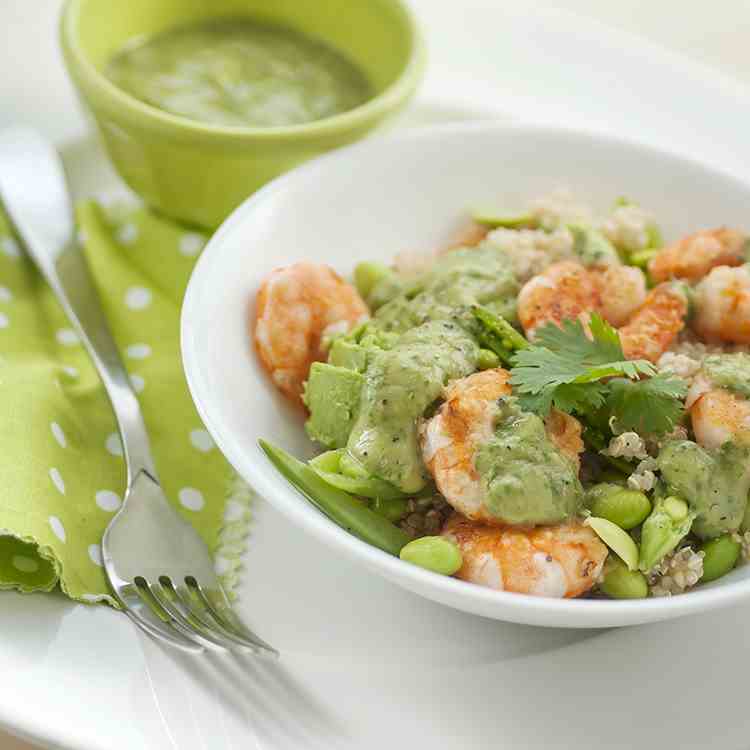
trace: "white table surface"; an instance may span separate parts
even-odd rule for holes
[[[58,10],[62,0],[0,0],[0,71],[0,126],[22,123],[35,126],[57,141],[82,135],[86,127],[63,69],[56,41]],[[620,0],[616,3],[599,0],[558,0],[547,4],[560,9],[578,12],[624,30],[636,33],[721,71],[721,75],[750,84],[750,4],[747,0],[720,0],[710,3],[690,3],[683,0]],[[664,641],[664,650],[669,650],[671,627],[676,638],[686,639],[685,623],[678,623],[655,631]],[[671,704],[668,695],[653,696],[648,685],[643,685],[641,698],[634,696],[635,701],[663,700],[667,712],[680,711],[679,706]],[[456,0],[414,0],[429,24],[429,12],[439,12],[439,6]],[[0,749],[5,750],[30,750],[30,745],[0,732]],[[696,658],[696,678],[706,680],[705,689],[710,691],[706,661]],[[716,732],[716,750],[730,750],[721,741],[721,731]],[[533,0],[516,0],[516,5],[525,4],[531,10],[539,5]],[[26,63],[30,48],[39,62],[31,66]],[[591,678],[596,678],[596,670],[587,665],[582,669]],[[737,710],[744,713],[745,700],[737,702]],[[581,705],[581,718],[585,718],[587,706]],[[627,726],[613,727],[613,731],[627,731]],[[722,659],[718,642],[715,658]],[[443,63],[449,58],[443,53],[440,57]],[[692,716],[685,716],[685,722],[693,721]],[[670,95],[665,91],[665,106]]]

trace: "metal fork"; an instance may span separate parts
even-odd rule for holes
[[[27,251],[57,297],[95,365],[106,390],[118,423],[127,471],[127,488],[122,506],[105,531],[102,542],[102,558],[113,595],[136,625],[152,636],[186,651],[200,652],[204,650],[241,651],[278,655],[276,651],[244,626],[235,615],[216,575],[207,548],[197,533],[171,506],[159,484],[141,411],[104,316],[82,252],[76,238],[72,210],[62,164],[54,148],[34,131],[14,129],[0,132],[0,197]]]

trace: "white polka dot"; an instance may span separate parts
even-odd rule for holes
[[[79,338],[75,331],[69,328],[58,329],[56,333],[56,339],[58,343],[64,346],[73,346],[79,343]]]
[[[5,313],[0,312],[0,328],[7,328],[10,324],[8,317]]]
[[[190,432],[190,442],[196,449],[202,452],[208,452],[214,448],[215,446],[214,442],[209,433],[203,429],[195,429]]]
[[[49,474],[50,477],[55,486],[61,494],[65,494],[65,484],[63,479],[58,469],[54,467],[50,469]]]
[[[128,222],[119,227],[116,233],[116,238],[118,242],[124,245],[131,245],[135,243],[139,235],[139,231],[137,226],[131,222]]]
[[[178,496],[180,503],[187,509],[195,511],[201,510],[204,506],[205,502],[202,493],[197,489],[190,487],[185,487],[179,491]]]
[[[51,422],[50,427],[52,433],[55,439],[61,447],[65,448],[67,446],[67,442],[65,434],[60,425],[56,422]]]
[[[193,232],[189,232],[182,235],[179,242],[179,252],[188,257],[197,255],[203,248],[206,242],[206,238],[201,234]]]
[[[77,378],[79,374],[78,370],[74,367],[68,366],[64,366],[62,369],[65,374],[72,378]]]
[[[150,290],[144,287],[137,286],[133,286],[126,291],[125,298],[125,303],[127,307],[133,310],[141,310],[147,307],[151,302],[152,298],[152,294]]]
[[[113,512],[119,509],[121,502],[120,497],[114,492],[110,490],[98,490],[95,495],[95,500],[98,507],[106,512]]]
[[[39,569],[39,565],[37,561],[26,556],[20,555],[14,555],[11,560],[13,567],[22,572],[27,573],[31,573],[35,572]]]
[[[0,302],[4,302],[3,303],[11,301],[14,298],[11,292],[8,288],[4,286],[0,286]]]
[[[220,576],[224,575],[230,571],[232,566],[230,562],[225,558],[220,556],[216,556],[214,563],[214,567],[215,573]]]
[[[129,377],[132,386],[136,393],[140,393],[144,390],[145,386],[145,380],[141,375],[137,374],[131,374]]]
[[[61,521],[58,517],[54,516],[50,516],[48,521],[52,530],[55,535],[60,541],[65,542],[66,540],[66,534],[65,529]]]
[[[227,522],[232,522],[240,520],[245,515],[245,507],[241,504],[234,500],[229,500],[226,504],[223,518]]]
[[[148,344],[138,343],[127,347],[126,354],[129,358],[141,360],[150,356],[152,352],[151,348]]]
[[[5,255],[12,258],[19,258],[21,254],[20,248],[17,242],[11,237],[7,236],[0,239],[0,248]]]
[[[106,449],[112,456],[123,456],[123,448],[121,439],[118,433],[112,433],[107,438],[105,442]]]
[[[88,553],[89,557],[94,564],[100,567],[104,566],[103,565],[101,549],[100,544],[91,544],[88,548]]]

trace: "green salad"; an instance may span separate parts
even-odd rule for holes
[[[302,262],[272,272],[258,291],[253,333],[257,354],[278,389],[306,409],[305,431],[320,451],[306,463],[264,440],[260,445],[280,472],[331,520],[368,543],[411,564],[496,590],[537,596],[633,598],[679,594],[729,573],[750,551],[750,354],[750,277],[747,236],[739,230],[706,229],[664,245],[653,215],[632,201],[620,199],[601,217],[560,191],[510,215],[488,209],[475,212],[465,233],[446,248],[419,255],[398,256],[393,266],[371,261],[356,265],[351,284],[325,265]]]

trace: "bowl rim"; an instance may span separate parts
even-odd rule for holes
[[[728,606],[750,596],[750,580],[724,582],[696,589],[685,595],[634,600],[558,599],[497,591],[431,572],[405,562],[373,546],[344,530],[319,512],[309,518],[302,518],[294,507],[301,494],[281,477],[257,444],[250,460],[221,429],[200,376],[200,350],[191,334],[194,310],[198,310],[199,286],[214,256],[220,254],[224,238],[290,182],[325,171],[330,165],[355,159],[360,151],[386,148],[395,143],[407,143],[424,138],[492,131],[507,135],[566,137],[575,141],[593,142],[639,150],[649,156],[675,160],[712,173],[746,191],[750,190],[750,181],[703,161],[673,151],[609,133],[543,124],[497,122],[454,123],[417,128],[395,134],[377,136],[330,152],[277,177],[243,202],[223,223],[209,240],[192,272],[182,306],[180,343],[186,380],[198,413],[223,454],[241,476],[246,475],[243,464],[246,459],[254,465],[252,480],[245,478],[257,492],[292,521],[325,543],[332,545],[349,557],[383,573],[390,580],[408,579],[414,590],[434,592],[429,597],[437,601],[458,600],[470,611],[480,614],[495,610],[495,617],[556,627],[604,627],[657,621]]]
[[[383,90],[356,107],[341,113],[304,124],[276,127],[247,127],[210,124],[167,112],[144,102],[115,85],[89,60],[80,43],[77,23],[84,0],[65,0],[59,16],[59,33],[65,60],[74,80],[79,73],[85,84],[82,88],[84,97],[87,101],[92,93],[102,97],[108,106],[138,118],[141,124],[155,128],[169,128],[195,138],[210,140],[230,139],[249,140],[287,140],[330,136],[365,126],[395,110],[413,94],[422,78],[426,65],[426,46],[424,36],[413,12],[405,0],[376,0],[381,4],[389,6],[398,13],[408,34],[410,46],[409,57],[397,78]]]

